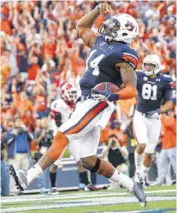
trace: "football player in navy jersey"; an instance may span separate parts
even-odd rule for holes
[[[39,162],[26,173],[20,170],[16,170],[12,165],[10,168],[12,174],[18,186],[23,189],[35,178],[39,175],[60,156],[63,150],[68,143],[73,144],[77,141],[77,144],[72,146],[76,149],[72,153],[76,160],[81,162],[84,167],[92,172],[96,172],[119,183],[123,187],[133,192],[140,202],[144,205],[146,204],[146,200],[143,189],[140,183],[134,182],[127,176],[116,170],[110,163],[100,159],[96,156],[100,135],[101,129],[105,127],[113,111],[113,101],[121,99],[128,99],[136,96],[136,82],[137,82],[135,70],[138,62],[138,57],[136,51],[130,47],[131,42],[135,39],[138,34],[139,30],[138,24],[134,18],[127,14],[118,14],[109,18],[98,29],[100,35],[97,37],[91,29],[94,22],[100,14],[104,14],[109,13],[112,9],[108,3],[101,3],[94,9],[80,19],[76,27],[78,34],[85,44],[91,48],[89,55],[86,62],[86,68],[80,82],[81,95],[69,120],[62,124],[55,136],[51,146],[43,157],[39,161]],[[91,90],[101,82],[111,82],[122,88],[118,93],[112,93],[109,87],[102,91]]]
[[[139,179],[142,184],[145,184],[146,178],[152,162],[152,157],[159,138],[161,129],[160,114],[169,111],[172,107],[172,91],[174,83],[170,76],[162,74],[160,74],[160,70],[161,64],[159,56],[152,54],[146,56],[143,61],[143,72],[137,72],[137,85],[138,97],[136,109],[134,116],[133,124],[135,137],[137,142],[135,153],[135,160],[136,170],[135,179],[137,180]]]

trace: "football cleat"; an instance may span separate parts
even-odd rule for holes
[[[59,194],[59,193],[56,187],[52,187],[48,193],[49,194],[53,194],[54,195]]]
[[[21,191],[23,191],[26,187],[27,189],[28,184],[27,179],[27,171],[22,170],[15,168],[15,166],[11,164],[10,166],[9,164],[10,176],[11,174],[14,179],[18,190],[19,189]]]
[[[85,186],[87,187],[89,191],[98,191],[99,189],[95,186],[91,184],[89,184]]]
[[[144,207],[146,206],[147,201],[146,200],[146,196],[145,196],[142,184],[139,182],[134,182],[134,184],[132,192],[136,197],[140,203],[141,206]]]

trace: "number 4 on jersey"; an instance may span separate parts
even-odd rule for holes
[[[87,70],[89,64],[92,69],[93,69],[92,74],[96,76],[100,75],[99,74],[99,66],[98,65],[101,60],[104,56],[104,54],[102,54],[97,57],[89,62],[89,61],[91,57],[96,51],[97,50],[93,50],[92,52],[91,50],[89,57],[87,58],[86,65],[87,63],[86,70]]]

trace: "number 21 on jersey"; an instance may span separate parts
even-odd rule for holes
[[[142,95],[143,99],[157,100],[157,85],[153,85],[145,83],[144,85],[143,83],[142,91]]]
[[[99,67],[98,65],[101,60],[104,56],[104,54],[102,54],[98,56],[92,60],[90,62],[90,59],[94,54],[96,51],[97,50],[94,50],[90,52],[89,56],[86,61],[86,70],[87,70],[89,66],[93,69],[92,74],[93,75],[98,76],[99,74]]]

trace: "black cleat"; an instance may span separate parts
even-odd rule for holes
[[[23,170],[21,170],[16,168],[11,164],[10,166],[9,164],[10,176],[11,174],[14,179],[17,187],[20,191],[22,191],[26,188],[27,188],[28,185],[27,180],[27,172]]]

